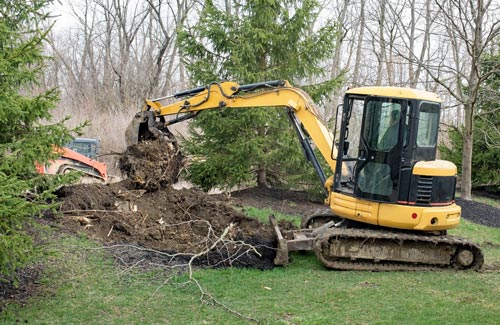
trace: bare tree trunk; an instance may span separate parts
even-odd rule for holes
[[[382,85],[383,71],[384,64],[386,61],[386,45],[384,33],[385,20],[386,4],[386,0],[380,0],[379,5],[380,12],[379,14],[378,21],[379,39],[380,37],[379,43],[378,64],[377,68],[377,72],[376,85]]]
[[[461,194],[464,199],[471,199],[472,183],[472,164],[473,142],[474,121],[475,111],[480,84],[481,60],[481,55],[484,49],[483,44],[483,35],[482,31],[484,22],[484,17],[485,11],[484,0],[477,0],[477,7],[472,6],[471,11],[474,15],[473,40],[469,48],[469,52],[471,56],[474,67],[470,69],[469,80],[469,93],[468,104],[465,108],[465,120],[464,141],[463,150],[462,173],[462,183]]]
[[[471,185],[472,169],[472,162],[473,140],[473,124],[472,107],[465,107],[465,127],[463,135],[463,152],[462,159],[461,182],[461,187],[460,191],[463,199],[469,200],[471,199],[472,183]]]
[[[414,50],[415,46],[415,33],[416,29],[415,4],[415,0],[410,0],[410,24],[409,28],[410,32],[409,39],[409,43],[410,53]],[[408,60],[408,78],[410,87],[416,87],[416,84],[418,80],[415,75],[414,68],[414,63],[412,59],[411,58],[411,53],[410,55],[410,60]]]
[[[454,79],[456,90],[455,90],[459,99],[464,98],[461,76],[461,63],[460,46],[459,41],[451,28],[451,26],[447,26],[447,33],[449,38],[453,60],[454,66]],[[462,105],[457,105],[456,110],[456,127],[459,128],[462,126],[462,119],[461,119],[463,107]]]
[[[417,68],[414,74],[411,74],[410,84],[412,87],[416,87],[418,82],[420,78],[420,75],[422,71],[422,66],[421,62],[424,62],[426,55],[429,54],[428,51],[430,40],[430,35],[432,23],[432,13],[430,4],[431,0],[426,0],[425,5],[425,9],[424,13],[425,17],[425,28],[423,38],[422,46],[419,58],[417,64]],[[414,5],[414,0],[412,0],[412,5]],[[412,61],[412,66],[414,63]]]
[[[362,47],[364,38],[365,20],[365,1],[361,1],[361,4],[359,16],[359,30],[357,39],[356,52],[354,68],[353,77],[353,82],[352,82],[355,87],[360,85],[359,81],[360,69],[362,53]]]
[[[224,0],[225,6],[226,14],[229,18],[232,14],[232,10],[231,1],[229,0]]]
[[[343,0],[341,10],[337,22],[340,26],[340,30],[337,36],[335,48],[332,65],[331,79],[336,78],[340,75],[341,69],[341,54],[342,46],[345,36],[345,26],[344,28],[346,18],[346,14],[348,6],[349,0]]]
[[[261,164],[260,163],[257,169],[257,185],[260,187],[268,187],[267,178],[266,167]]]

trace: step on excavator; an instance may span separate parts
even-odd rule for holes
[[[160,137],[170,143],[175,140],[167,126],[195,117],[205,110],[268,107],[284,108],[296,131],[307,160],[311,163],[325,188],[327,209],[303,218],[300,230],[281,231],[271,215],[270,220],[278,242],[275,265],[289,264],[289,251],[314,251],[319,260],[330,269],[379,271],[452,269],[461,270],[479,270],[483,263],[483,253],[478,245],[466,239],[447,235],[447,230],[457,226],[461,217],[461,209],[455,202],[455,192],[457,168],[453,163],[436,159],[436,153],[441,101],[436,94],[420,90],[394,87],[361,87],[347,90],[342,103],[336,110],[337,122],[333,132],[328,131],[309,95],[301,89],[292,86],[288,81],[278,80],[239,86],[236,82],[213,82],[206,86],[177,93],[171,96],[146,101],[142,110],[136,114],[126,132],[128,144]],[[328,176],[322,168],[313,146],[318,150],[329,166]],[[161,104],[168,97],[173,104]]]

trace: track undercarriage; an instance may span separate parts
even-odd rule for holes
[[[319,260],[328,268],[342,270],[389,271],[409,271],[451,269],[460,270],[479,270],[483,263],[483,255],[480,247],[474,243],[462,238],[445,235],[425,235],[399,231],[394,231],[379,229],[363,229],[347,227],[333,221],[325,222],[317,228],[313,228],[281,232],[276,223],[273,216],[269,218],[274,228],[278,241],[278,248],[275,260],[275,265],[288,265],[288,253],[292,251],[314,251]],[[326,221],[326,217],[322,215],[321,220]]]

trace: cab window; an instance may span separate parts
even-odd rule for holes
[[[439,105],[432,103],[422,102],[420,108],[419,117],[418,121],[417,138],[417,147],[436,147],[438,129],[439,125]]]
[[[401,103],[390,99],[386,99],[382,100],[378,99],[374,99],[369,101],[367,105],[366,118],[367,123],[364,132],[363,137],[366,141],[369,148],[378,151],[389,151],[398,143],[399,125],[401,113]]]

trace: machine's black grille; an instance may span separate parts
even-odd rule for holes
[[[432,193],[433,177],[431,176],[419,176],[418,178],[417,189],[417,194],[416,203],[419,204],[430,204],[431,202]]]

